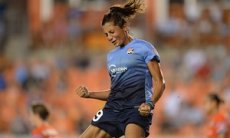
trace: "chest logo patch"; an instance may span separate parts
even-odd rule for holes
[[[119,74],[123,73],[127,71],[127,67],[122,66],[120,67],[115,67],[117,66],[113,64],[109,66],[110,73],[112,77],[116,77],[117,74]]]
[[[132,48],[128,48],[127,53],[128,54],[133,54],[134,53],[134,49]]]

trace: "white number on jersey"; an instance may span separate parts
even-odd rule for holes
[[[103,110],[99,110],[96,114],[93,119],[94,122],[98,121],[103,115]]]

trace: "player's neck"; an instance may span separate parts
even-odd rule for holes
[[[42,125],[47,125],[49,123],[46,121],[41,120],[37,122],[37,127],[44,126]]]
[[[216,109],[213,109],[210,113],[211,116],[214,116],[219,113],[219,108],[214,108]]]
[[[123,47],[129,44],[133,39],[134,38],[130,35],[127,35],[127,37],[123,45],[120,46]]]
[[[127,44],[126,45],[132,41],[133,40],[133,36],[129,35],[127,37]]]

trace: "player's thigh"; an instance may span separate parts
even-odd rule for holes
[[[144,138],[145,136],[145,130],[144,132],[143,128],[136,124],[131,124],[133,123],[129,124],[128,124],[125,129],[125,138]]]
[[[95,126],[91,125],[83,132],[83,134],[79,137],[82,138],[111,138],[111,137],[108,133],[101,129]]]

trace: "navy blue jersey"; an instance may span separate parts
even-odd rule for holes
[[[152,60],[157,60],[155,61],[160,62],[159,56],[155,48],[150,43],[140,39],[134,39],[124,47],[117,47],[108,54],[107,59],[107,66],[111,79],[111,92],[107,101],[105,108],[111,108],[115,109],[120,110],[128,108],[132,108],[141,104],[141,103],[151,101],[152,93],[152,77],[149,70],[148,71],[147,63]]]

